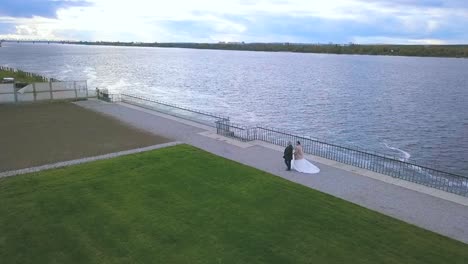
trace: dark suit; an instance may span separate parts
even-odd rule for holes
[[[283,157],[288,170],[292,169],[291,168],[291,161],[293,157],[293,149],[292,145],[289,145],[285,148]]]

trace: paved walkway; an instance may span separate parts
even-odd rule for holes
[[[428,188],[423,186],[408,185],[408,188],[390,182],[395,180],[387,176],[381,180],[362,170],[354,169],[357,173],[350,171],[349,166],[343,166],[337,163],[323,159],[310,158],[321,170],[319,174],[309,175],[285,171],[281,150],[274,146],[260,142],[244,143],[218,136],[208,128],[186,121],[122,103],[116,104],[105,103],[94,100],[76,102],[80,106],[106,114],[139,128],[198,147],[212,153],[268,172],[286,179],[332,195],[421,227],[464,242],[468,244],[468,199]],[[440,197],[429,195],[432,191]],[[412,186],[419,191],[407,189]]]
[[[134,149],[121,151],[102,155],[94,156],[78,159],[60,162],[22,169],[3,172],[0,172],[0,178],[15,176],[30,173],[35,173],[46,170],[61,168],[91,162],[93,161],[109,159],[127,155],[139,153],[159,149],[164,148],[181,144],[181,142],[168,142],[170,143],[165,143],[151,146]]]

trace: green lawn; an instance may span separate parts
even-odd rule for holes
[[[461,263],[468,264],[468,245],[452,240],[330,196],[243,165],[217,157],[190,146],[183,145],[175,147],[34,174],[0,180],[0,263],[224,263]]]
[[[29,76],[24,72],[21,71],[15,72],[8,71],[4,70],[0,70],[0,80],[1,80],[6,77],[10,77],[15,78],[15,81],[18,82],[30,83],[37,82],[44,82],[44,81],[41,77],[37,76]]]

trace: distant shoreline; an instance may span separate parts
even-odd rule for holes
[[[126,46],[141,47],[183,48],[200,49],[225,50],[254,51],[281,52],[310,53],[333,54],[379,55],[400,56],[437,57],[464,58],[468,58],[468,45],[389,45],[385,44],[373,45],[347,44],[307,44],[285,43],[190,43],[150,43],[128,42],[97,42],[71,41],[69,42],[61,42],[68,44],[91,45]]]
[[[336,54],[359,55],[375,55],[398,56],[429,57],[456,58],[468,58],[468,44],[452,45],[406,45],[384,44],[363,45],[359,44],[317,44],[295,43],[254,43],[232,42],[206,43],[160,43],[156,42],[152,43],[134,42],[115,42],[99,41],[95,42],[81,41],[16,41],[8,40],[4,42],[48,43],[71,44],[85,45],[108,46],[139,47],[179,48],[221,50],[253,51],[274,52],[312,53],[323,54]]]

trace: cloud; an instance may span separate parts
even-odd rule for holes
[[[2,0],[0,7],[0,16],[21,17],[29,17],[29,18],[37,16],[49,18],[55,17],[57,9],[61,9],[79,6],[88,6],[90,3],[86,1],[76,0],[62,0],[64,1],[56,0],[51,1],[49,0]]]
[[[428,7],[445,8],[468,8],[468,2],[461,0],[405,0],[374,0],[376,3],[388,6],[400,6],[411,7],[424,8]]]
[[[463,26],[468,24],[468,1],[430,0],[378,0],[374,1],[356,0],[330,0],[326,1],[302,0],[235,0],[225,1],[203,0],[196,1],[184,0],[174,0],[162,2],[144,0],[122,1],[105,0],[81,1],[57,1],[33,0],[31,6],[24,5],[23,15],[19,15],[12,11],[0,14],[0,37],[61,39],[159,42],[178,41],[214,42],[218,41],[275,42],[326,42],[344,43],[348,42],[401,41],[401,43],[415,43],[468,41],[468,35]],[[42,3],[46,6],[42,11],[36,8],[37,3]],[[19,1],[5,0],[11,5]]]

